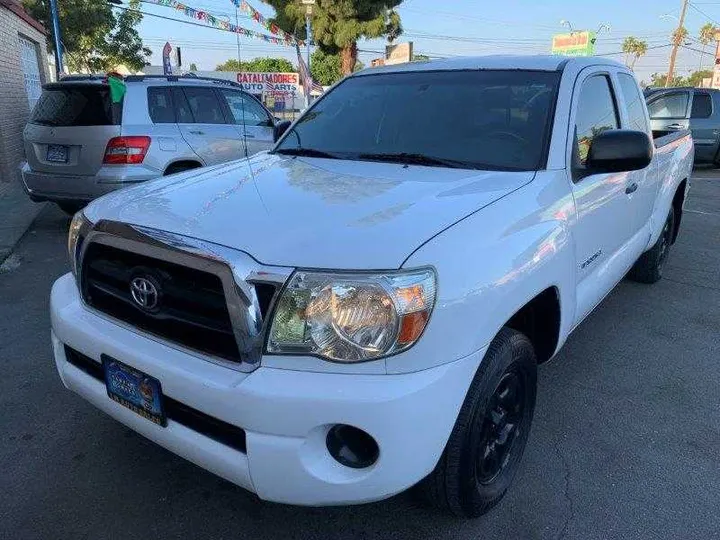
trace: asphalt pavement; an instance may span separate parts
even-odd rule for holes
[[[253,495],[198,468],[127,429],[64,388],[55,371],[49,341],[48,296],[53,280],[68,271],[66,248],[67,217],[53,207],[46,208],[0,270],[0,538],[6,539],[284,539],[369,539],[373,538],[444,539],[720,539],[720,172],[702,170],[695,173],[678,243],[673,248],[664,279],[653,287],[624,281],[575,332],[558,358],[540,368],[536,416],[521,469],[505,500],[482,519],[462,522],[418,505],[408,493],[375,504],[341,508],[300,508],[261,502]]]

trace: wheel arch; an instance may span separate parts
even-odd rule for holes
[[[680,184],[679,184],[673,197],[672,207],[675,215],[675,220],[672,241],[673,245],[676,242],[679,232],[683,212],[683,208],[687,190],[688,178],[682,180]]]
[[[561,305],[559,289],[555,286],[551,286],[539,293],[516,312],[503,326],[511,328],[525,335],[533,343],[538,364],[550,360],[557,350],[560,340],[561,318]]]
[[[183,171],[202,167],[203,165],[199,160],[189,159],[177,159],[167,164],[163,172],[163,176]]]

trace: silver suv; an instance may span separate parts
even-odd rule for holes
[[[41,96],[24,131],[26,161],[21,168],[24,186],[32,201],[54,201],[65,211],[74,212],[92,199],[127,185],[186,170],[241,158],[272,148],[275,139],[276,119],[257,99],[240,89],[240,85],[227,81],[194,77],[162,76],[130,76],[125,78],[126,92],[120,103],[112,103],[108,83],[101,77],[68,77],[60,82],[45,85]]]

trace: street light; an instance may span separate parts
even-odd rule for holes
[[[571,21],[565,20],[564,19],[560,21],[560,25],[562,26],[566,26],[570,31],[571,34],[575,32],[574,31],[572,24],[569,22]]]

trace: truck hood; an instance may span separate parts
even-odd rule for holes
[[[531,181],[534,172],[497,172],[365,162],[259,154],[253,158],[164,178],[110,194],[92,203],[84,212],[92,222],[105,219],[143,226],[200,239],[244,251],[263,264],[283,266],[347,269],[398,269],[410,254],[427,240],[463,218]]]

